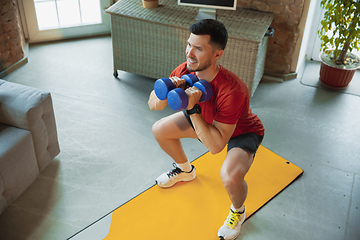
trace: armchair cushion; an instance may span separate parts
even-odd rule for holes
[[[57,135],[54,112],[50,93],[26,86],[5,81],[0,79],[0,123],[31,131],[37,161],[39,169],[41,172],[53,158],[60,152]]]

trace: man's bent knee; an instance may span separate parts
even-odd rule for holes
[[[222,168],[221,167],[220,176],[224,186],[227,188],[236,188],[241,184],[243,184],[244,179],[247,172],[247,171],[239,166],[237,168],[233,168],[229,169],[224,166]]]
[[[227,188],[232,188],[237,186],[241,184],[244,180],[244,178],[239,174],[240,175],[231,174],[231,175],[227,173],[221,173],[221,179],[223,183],[223,185]]]
[[[177,139],[188,137],[196,138],[197,137],[194,131],[183,114],[182,112],[177,112],[177,113],[161,119],[154,123],[152,127],[152,131],[154,136],[156,140],[166,137]]]
[[[164,121],[165,120],[161,119],[157,121],[153,124],[152,128],[152,132],[156,140],[157,140],[164,136],[164,129],[166,133],[165,127],[166,129],[166,124],[164,124]]]

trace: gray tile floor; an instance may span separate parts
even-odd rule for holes
[[[119,71],[119,80],[113,77],[111,37],[94,38],[29,46],[29,63],[3,79],[52,92],[61,152],[24,193],[0,215],[0,240],[47,239],[67,239],[71,236],[152,185],[157,176],[171,167],[171,161],[160,149],[152,136],[151,127],[156,120],[171,113],[169,108],[159,112],[151,112],[147,106],[148,95],[152,89],[155,80]],[[238,239],[269,239],[356,240],[360,238],[360,130],[358,126],[360,117],[360,97],[353,95],[301,84],[300,78],[282,83],[268,82],[261,83],[251,101],[252,110],[260,117],[266,128],[264,146],[302,168],[304,175],[282,192],[246,222]],[[193,160],[205,152],[204,146],[196,140],[184,139],[183,144],[189,159]],[[318,68],[312,63],[307,63],[311,68],[305,68],[306,76],[318,76]],[[358,72],[354,81],[360,81]]]

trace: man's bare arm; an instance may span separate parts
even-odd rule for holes
[[[204,119],[202,115],[198,114],[193,114],[190,116],[197,135],[202,142],[212,154],[216,154],[222,151],[228,142],[232,135],[235,129],[236,125],[226,124],[214,121],[212,125],[207,123]]]
[[[198,137],[211,153],[215,154],[221,152],[224,148],[228,142],[232,135],[235,129],[236,125],[226,124],[215,121],[214,120],[212,125],[206,122],[201,114],[191,114],[190,117]],[[187,107],[187,111],[188,110],[192,109],[199,100],[202,94],[200,90],[195,87],[191,87],[185,90],[187,94],[189,99],[189,103]]]
[[[158,99],[156,95],[154,90],[153,90],[150,95],[149,98],[148,103],[150,110],[154,111],[155,110],[162,110],[166,107],[168,103],[167,100],[162,100]]]

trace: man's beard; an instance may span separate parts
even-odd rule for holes
[[[212,63],[210,58],[209,60],[202,65],[199,65],[197,68],[193,69],[188,66],[188,65],[186,66],[188,71],[191,72],[198,72],[203,71],[210,67]]]

